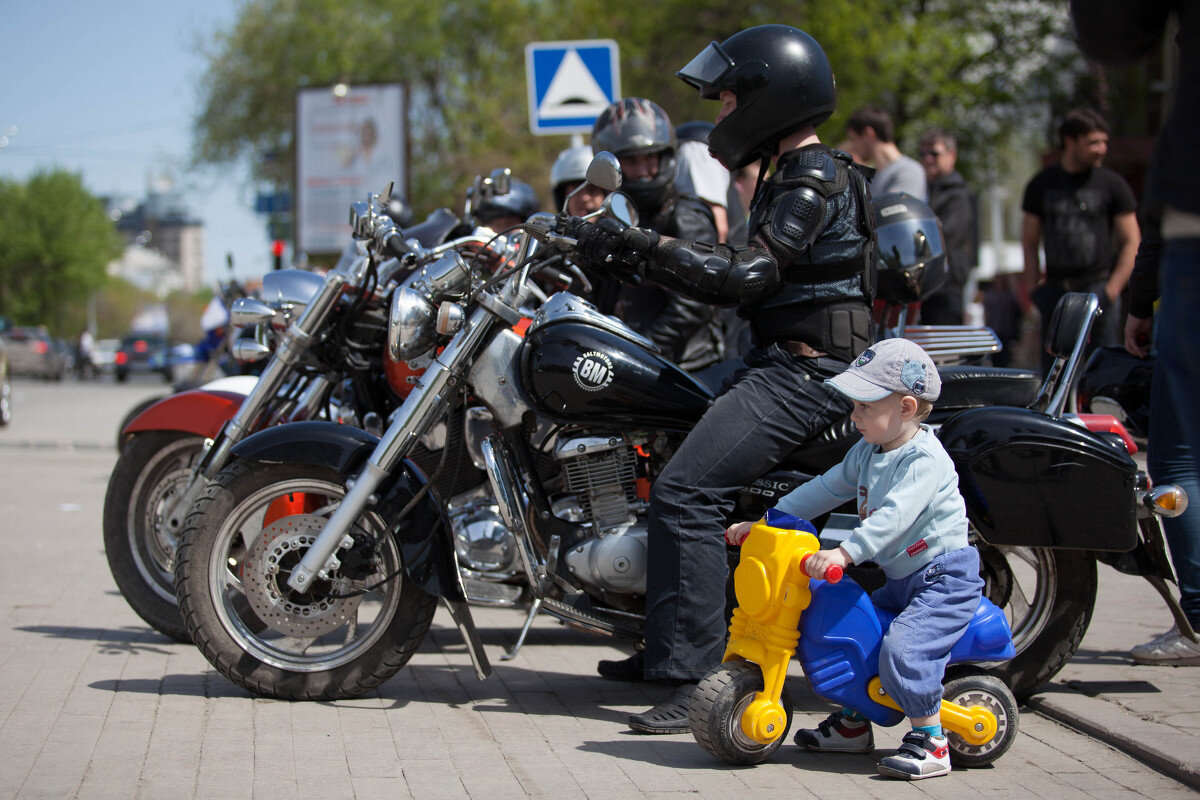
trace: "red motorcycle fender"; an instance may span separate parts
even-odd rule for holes
[[[210,438],[215,437],[223,425],[237,412],[245,397],[237,393],[194,389],[168,396],[148,408],[132,420],[122,431],[122,436],[144,431],[157,430],[172,430],[195,434]]]

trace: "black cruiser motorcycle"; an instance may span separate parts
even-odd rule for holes
[[[190,634],[210,662],[229,679],[253,693],[291,700],[353,697],[378,685],[402,668],[423,640],[440,598],[459,628],[480,679],[491,671],[467,605],[480,586],[517,587],[529,597],[529,616],[518,647],[536,613],[549,613],[580,629],[637,641],[642,635],[647,550],[646,517],[649,485],[714,398],[711,391],[657,354],[653,344],[568,292],[552,295],[530,317],[531,277],[539,268],[561,269],[575,242],[566,235],[568,217],[539,214],[529,219],[512,267],[493,275],[477,270],[454,251],[425,266],[422,278],[392,295],[388,345],[394,359],[433,358],[381,437],[332,423],[302,422],[258,432],[233,447],[231,462],[205,487],[184,524],[176,567],[176,591]],[[1030,373],[973,366],[944,368],[939,415],[944,439],[955,458],[984,562],[989,596],[1009,613],[1019,655],[996,670],[1021,696],[1039,687],[1073,654],[1089,621],[1095,590],[1095,557],[1081,548],[1162,553],[1156,515],[1181,499],[1167,488],[1147,492],[1131,459],[1115,440],[1062,417],[1064,401],[1097,308],[1093,297],[1080,295],[1052,325],[1059,364],[1042,387]],[[490,430],[477,447],[504,524],[473,538],[456,537],[445,500],[409,456],[417,442],[453,410],[470,402],[482,404]],[[796,451],[793,460],[742,490],[736,519],[755,519],[779,496],[837,462],[857,437],[845,419]],[[405,247],[374,205],[359,204],[353,214],[356,231],[379,249]],[[589,168],[588,181],[614,191],[621,181],[615,158],[602,152]],[[624,198],[614,193],[609,205],[617,212]]]

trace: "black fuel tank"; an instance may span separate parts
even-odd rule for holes
[[[529,398],[539,411],[558,421],[578,423],[594,423],[687,430],[695,424],[711,404],[713,396],[710,390],[675,365],[629,338],[610,330],[575,319],[563,319],[531,328],[526,336],[521,355],[522,378]]]
[[[1117,551],[1128,551],[1136,545],[1136,464],[1125,451],[1071,422],[1023,408],[994,407],[966,410],[942,424],[938,435],[955,463],[961,491],[969,513],[984,538],[991,544]]]

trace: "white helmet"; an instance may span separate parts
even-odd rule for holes
[[[565,184],[577,183],[585,179],[587,169],[593,157],[591,145],[580,145],[563,150],[556,159],[551,169],[551,184],[555,200],[555,210],[561,209],[566,195]]]

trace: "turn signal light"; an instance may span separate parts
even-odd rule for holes
[[[1169,517],[1175,517],[1183,513],[1188,505],[1188,498],[1185,491],[1174,485],[1164,485],[1154,488],[1149,495],[1149,499],[1157,513]]]

